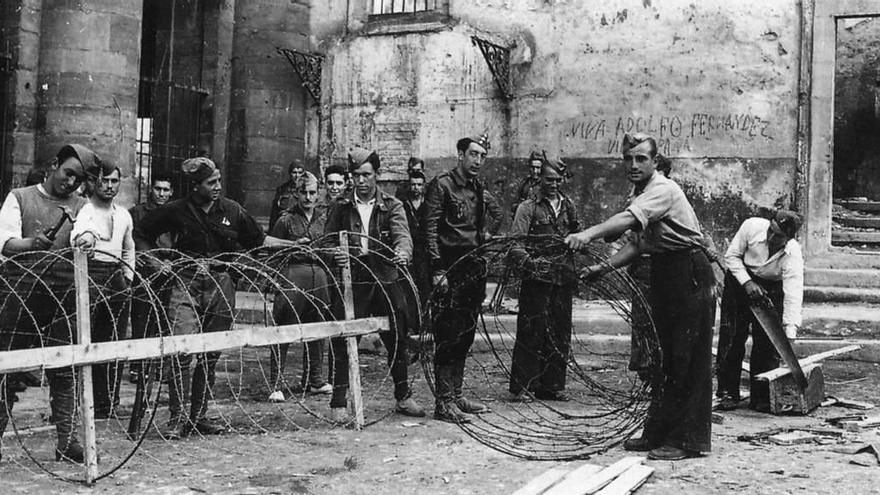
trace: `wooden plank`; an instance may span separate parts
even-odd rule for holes
[[[865,428],[872,428],[880,426],[880,416],[873,416],[862,420],[856,421],[839,421],[839,426],[848,431],[859,431]]]
[[[97,445],[95,424],[92,376],[92,369],[89,364],[78,368],[80,379],[80,404],[82,412],[82,420],[84,432],[84,463],[86,471],[86,484],[93,484],[98,475],[97,456]],[[74,281],[75,285],[77,342],[86,346],[91,343],[90,306],[88,266],[88,258],[86,252],[78,248],[74,250]]]
[[[843,231],[832,231],[832,242],[837,243],[858,243],[873,244],[880,243],[880,232]]]
[[[787,365],[797,384],[802,390],[807,388],[807,379],[789,340],[786,335],[783,327],[781,317],[765,295],[766,304],[751,302],[749,307],[753,315],[758,322],[784,362]]]
[[[851,345],[815,354],[799,360],[802,367],[813,363],[817,363],[826,359],[851,352],[861,349],[861,345]],[[771,381],[785,375],[790,374],[791,370],[784,367],[780,367],[757,375],[755,379],[762,380]]]
[[[595,495],[627,495],[632,493],[646,481],[649,476],[654,472],[655,468],[641,464],[632,466]]]
[[[778,445],[788,446],[793,445],[809,443],[814,443],[819,437],[815,434],[803,431],[799,431],[795,430],[770,436],[767,440]]]
[[[871,217],[849,216],[835,216],[834,221],[846,227],[865,228],[871,228],[880,229],[880,217]]]
[[[597,473],[577,473],[577,470],[567,476],[544,493],[544,495],[589,495],[594,494],[628,469],[633,466],[641,463],[646,458],[640,457],[626,457],[602,470]]]
[[[548,488],[559,481],[563,477],[571,470],[561,467],[557,467],[549,470],[534,478],[528,483],[512,494],[515,495],[540,495]]]
[[[549,488],[539,493],[542,495],[550,495],[562,493],[573,493],[571,492],[560,491],[555,488],[561,485],[564,487],[570,486],[572,484],[569,480],[573,480],[573,483],[579,483],[602,471],[604,468],[601,466],[593,464],[585,464],[575,469],[570,471],[563,477],[558,479],[556,483],[551,484]]]
[[[350,404],[357,428],[363,428],[365,421],[364,417],[360,373],[358,344],[356,337],[347,337],[346,344],[349,364],[348,368],[349,380]],[[343,300],[346,320],[353,320],[355,316],[350,263],[350,259],[342,268],[343,292]],[[345,230],[339,233],[340,247],[345,253],[349,253],[348,234]]]
[[[251,326],[229,331],[199,334],[124,340],[120,341],[47,347],[0,352],[0,373],[79,366],[122,360],[133,360],[154,358],[176,354],[188,354],[221,351],[225,349],[253,346],[264,346],[285,343],[306,341],[337,337],[348,337],[388,330],[390,325],[387,317],[372,317],[347,321],[333,321],[285,325],[273,327]]]
[[[880,201],[850,201],[845,200],[837,202],[842,206],[847,209],[851,210],[867,212],[880,212]]]

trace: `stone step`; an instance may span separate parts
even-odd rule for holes
[[[811,302],[861,303],[868,304],[880,304],[880,289],[872,288],[856,288],[829,286],[806,286],[804,290],[804,301]]]
[[[834,203],[840,205],[847,209],[856,211],[871,212],[880,212],[880,201],[840,201]]]
[[[836,216],[832,219],[837,223],[846,227],[880,229],[880,217],[852,216]]]
[[[875,244],[880,243],[880,232],[847,231],[838,231],[836,230],[832,232],[832,243],[839,244],[847,244],[851,243],[866,244]]]
[[[832,251],[824,255],[812,257],[806,260],[807,268],[813,268],[854,269],[880,269],[880,257],[877,253],[853,251],[851,248],[832,248]]]
[[[820,268],[806,267],[804,273],[804,284],[807,286],[826,286],[860,288],[880,288],[880,269],[862,268],[848,268],[844,269],[828,268]]]

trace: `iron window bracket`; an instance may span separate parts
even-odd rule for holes
[[[493,43],[475,36],[471,36],[472,43],[479,48],[489,68],[495,82],[504,100],[509,101],[514,98],[510,76],[510,49]]]
[[[275,49],[286,57],[301,81],[302,85],[307,91],[315,102],[320,106],[321,100],[321,74],[323,62],[325,58],[323,55],[298,51],[279,47]]]

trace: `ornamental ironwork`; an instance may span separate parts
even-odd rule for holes
[[[513,95],[511,86],[510,71],[510,49],[472,35],[471,39],[473,44],[479,48],[484,58],[488,65],[494,80],[502,96],[506,100],[513,100]]]
[[[308,92],[315,102],[320,105],[321,89],[321,77],[322,65],[325,57],[323,55],[305,52],[289,49],[279,47],[275,49],[285,56],[299,77],[303,86]]]

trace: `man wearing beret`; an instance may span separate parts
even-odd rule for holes
[[[405,320],[406,298],[399,268],[405,266],[412,257],[412,243],[403,206],[399,199],[378,190],[377,177],[381,162],[376,152],[357,147],[348,152],[348,162],[354,185],[353,191],[337,198],[331,205],[326,225],[327,241],[333,245],[339,246],[339,232],[348,230],[349,251],[336,250],[335,261],[337,266],[351,265],[351,270],[355,317],[390,316],[391,329],[379,334],[388,354],[388,362],[394,385],[397,412],[406,416],[423,417],[426,411],[411,398],[407,368],[409,364]],[[333,380],[334,389],[330,405],[333,419],[338,422],[347,422],[348,356],[344,338],[332,340],[335,376]]]
[[[801,225],[800,215],[790,211],[778,210],[771,219],[756,217],[745,220],[733,238],[724,257],[726,269],[724,288],[722,295],[718,350],[716,363],[718,384],[716,395],[721,399],[720,409],[731,410],[736,408],[740,400],[740,376],[746,341],[751,329],[752,341],[750,364],[750,386],[754,384],[756,375],[779,367],[780,357],[762,327],[755,319],[749,307],[751,303],[769,298],[788,337],[794,338],[802,321],[803,280],[804,262],[800,246],[794,238]],[[750,409],[767,410],[770,404],[758,404],[753,394],[749,404]]]
[[[597,239],[615,239],[628,230],[641,234],[633,237],[604,264],[587,267],[583,276],[589,279],[630,263],[643,251],[651,253],[651,288],[648,297],[663,358],[659,378],[660,392],[652,395],[643,434],[640,438],[630,438],[623,444],[626,450],[649,451],[649,458],[660,460],[677,460],[696,456],[711,449],[711,351],[715,311],[714,276],[703,242],[703,238],[697,217],[680,187],[657,171],[657,143],[651,136],[626,134],[621,147],[629,179],[636,188],[632,202],[626,209],[603,222],[566,238],[569,247],[578,250]]]
[[[15,257],[15,262],[4,263],[2,276],[24,299],[19,305],[14,302],[19,300],[5,289],[2,297],[5,302],[0,310],[0,351],[55,345],[69,345],[75,332],[70,316],[75,312],[72,263],[60,263],[41,252],[62,250],[70,246],[72,223],[64,222],[54,236],[46,233],[63,217],[62,206],[76,215],[86,202],[76,193],[85,176],[85,169],[101,162],[90,149],[73,143],[59,149],[44,183],[11,190],[0,209],[0,248],[4,257]],[[51,422],[55,424],[57,436],[55,459],[83,463],[83,450],[77,438],[74,418],[75,406],[75,384],[73,367],[45,370],[50,396]],[[5,375],[0,375],[0,436],[7,425],[9,411],[17,400]]]
[[[433,277],[434,290],[441,294],[432,318],[435,344],[434,370],[435,388],[435,419],[454,423],[469,422],[469,418],[461,413],[477,414],[489,411],[485,405],[464,397],[462,391],[466,357],[474,339],[479,311],[485,295],[488,266],[481,256],[467,256],[482,244],[497,230],[488,207],[495,201],[478,177],[490,146],[487,134],[476,137],[464,137],[457,142],[458,164],[455,168],[434,178],[427,187],[425,222],[426,241]]]
[[[543,400],[562,401],[568,400],[564,392],[570,345],[572,321],[572,299],[578,280],[571,266],[573,262],[570,254],[557,254],[550,256],[534,255],[526,239],[511,249],[509,263],[522,280],[519,298],[519,309],[509,388],[514,400],[528,401],[533,397]],[[556,165],[556,161],[544,160],[542,164],[540,187],[535,197],[527,199],[518,206],[510,233],[510,237],[525,236],[554,236],[561,240],[567,235],[578,231],[579,225],[576,211],[571,200],[559,191],[564,178],[563,171]]]
[[[160,236],[168,233],[174,241],[173,248],[188,256],[204,259],[246,248],[293,246],[293,242],[265,235],[255,220],[240,204],[221,196],[221,174],[212,160],[204,156],[185,160],[180,168],[189,183],[188,196],[167,203],[147,214],[135,228],[135,239],[138,250],[155,249]],[[235,296],[235,281],[226,264],[218,260],[214,263],[200,263],[198,267],[189,265],[175,274],[167,315],[172,336],[231,330],[233,321]],[[170,357],[169,407],[170,415],[165,437],[169,439],[183,438],[194,430],[202,434],[217,434],[223,431],[222,427],[208,420],[206,414],[214,378],[214,370],[220,352],[197,354],[195,370],[190,376],[191,355]],[[189,415],[184,413],[187,391],[191,384],[191,401]]]

